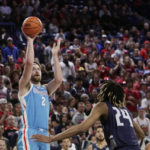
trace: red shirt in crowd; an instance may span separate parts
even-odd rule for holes
[[[144,47],[142,50],[141,48],[140,55],[144,60],[148,59],[148,56],[147,51]]]
[[[124,65],[123,68],[126,72],[133,73],[134,71],[134,67],[130,65]]]
[[[126,96],[126,107],[127,107],[129,111],[133,112],[137,112],[137,106],[140,102],[141,98],[141,94],[138,90],[128,89],[124,89]],[[133,99],[130,99],[130,97],[133,97]]]
[[[107,66],[99,66],[98,69],[100,72],[100,77],[104,79],[104,77],[109,76],[109,74],[110,68]]]
[[[4,113],[5,112],[0,111],[0,119],[1,119]],[[7,125],[7,123],[5,119],[3,123],[4,127],[8,126]],[[8,115],[14,115],[10,112],[8,112]]]

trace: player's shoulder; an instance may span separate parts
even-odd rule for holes
[[[108,107],[106,103],[104,102],[98,102],[95,106],[94,108],[96,109],[94,110],[101,111],[99,112],[103,115],[107,115],[108,113]]]

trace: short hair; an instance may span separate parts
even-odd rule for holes
[[[109,102],[114,105],[114,106],[119,107],[119,108],[124,106],[124,102],[125,94],[123,88],[118,84],[110,80],[109,81],[105,81],[102,85],[101,84],[100,91],[97,98],[98,98],[99,101],[104,102]]]
[[[102,125],[98,125],[95,129],[96,130],[100,128],[104,129]]]
[[[33,64],[37,64],[41,69],[41,64],[39,62],[35,61],[34,60]]]

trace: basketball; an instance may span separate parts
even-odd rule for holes
[[[26,35],[32,38],[39,34],[42,30],[43,26],[41,20],[38,18],[34,16],[33,16],[26,18],[23,23],[22,26],[22,30],[24,33]]]

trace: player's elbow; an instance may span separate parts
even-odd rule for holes
[[[25,62],[26,65],[29,66],[33,65],[33,60],[27,59]]]
[[[62,77],[58,77],[60,78],[55,79],[55,81],[57,85],[61,85],[62,83]]]

